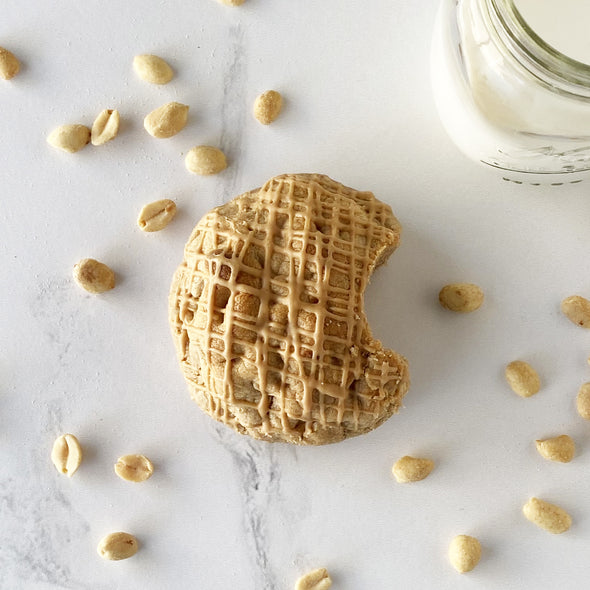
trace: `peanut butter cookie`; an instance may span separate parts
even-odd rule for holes
[[[315,445],[332,443],[373,430],[398,410],[409,385],[407,361],[372,337],[364,311],[364,290],[374,269],[385,262],[398,245],[401,229],[389,206],[377,200],[372,193],[352,190],[322,175],[299,174],[273,177],[263,187],[241,195],[206,214],[196,226],[185,248],[184,260],[174,275],[169,298],[169,316],[180,364],[193,398],[206,413],[240,432],[263,440]]]

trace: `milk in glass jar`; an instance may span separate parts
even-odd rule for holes
[[[501,178],[518,183],[559,185],[579,182],[590,175],[590,0],[442,0],[437,18],[432,48],[431,67],[435,101],[443,124],[451,138],[466,155],[498,171]]]

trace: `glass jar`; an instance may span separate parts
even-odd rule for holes
[[[571,59],[546,43],[532,30],[518,11],[513,0],[442,0],[437,18],[432,46],[431,71],[435,101],[442,122],[451,138],[467,156],[497,170],[504,180],[537,185],[575,183],[590,177],[590,65]]]

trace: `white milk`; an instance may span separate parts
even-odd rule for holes
[[[471,158],[498,170],[506,180],[536,184],[561,184],[578,181],[590,175],[590,99],[581,100],[552,90],[525,73],[497,43],[484,16],[485,0],[442,0],[433,37],[431,66],[434,97],[442,122],[450,136],[461,150]],[[526,9],[543,3],[553,15],[556,29],[563,26],[563,20],[557,20],[549,5],[560,6],[587,3],[584,13],[590,12],[590,0],[517,0],[532,27],[533,11]],[[551,20],[546,11],[534,11],[537,30],[542,31],[538,17],[542,12],[547,26]],[[578,43],[569,43],[568,52],[579,51],[587,41],[583,39]],[[554,44],[568,37],[567,32],[557,34],[553,39]]]
[[[590,64],[590,0],[513,0],[516,7],[530,27],[547,43],[566,56],[586,64]]]

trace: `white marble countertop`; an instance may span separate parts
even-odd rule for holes
[[[0,81],[0,579],[1,590],[110,589],[288,590],[305,570],[323,565],[331,571],[335,590],[548,588],[587,588],[590,533],[590,425],[576,415],[575,396],[580,384],[590,380],[590,334],[570,324],[558,311],[561,298],[576,293],[590,295],[590,201],[587,184],[548,189],[510,185],[464,158],[449,141],[437,119],[429,86],[428,53],[437,1],[383,0],[250,0],[230,9],[212,0],[145,2],[2,0],[0,43],[22,58],[23,70],[12,82]],[[391,206],[405,228],[401,247],[375,275],[365,300],[375,335],[409,359],[413,384],[400,414],[369,435],[322,448],[297,448],[249,440],[210,420],[191,400],[177,364],[167,322],[167,291],[191,229],[207,210],[283,172],[320,172],[358,189],[370,190]],[[73,122],[90,124],[102,108],[118,108],[124,121],[117,140],[70,156],[52,149],[44,139],[56,125]],[[574,525],[564,536],[548,535],[522,518],[521,507],[532,494],[560,504],[572,514]],[[172,99],[191,105],[189,126],[171,140],[155,140],[144,133],[144,114]],[[117,272],[119,286],[101,297],[84,293],[71,281],[71,267],[82,257],[100,258]],[[438,307],[437,290],[451,281],[472,281],[484,287],[487,301],[476,314],[457,316]],[[217,177],[192,177],[184,168],[183,153],[200,142],[224,148],[230,167]],[[86,458],[73,479],[58,475],[49,458],[54,438],[65,431],[79,436]],[[449,539],[461,532],[479,537],[484,549],[481,564],[463,577],[451,569],[446,556]],[[516,397],[503,381],[504,365],[515,358],[527,360],[541,372],[542,391],[530,400]],[[178,202],[179,215],[165,231],[146,236],[134,224],[141,206],[165,196]],[[136,79],[131,67],[134,54],[152,52],[167,58],[178,74],[168,86],[155,87]],[[99,538],[116,529],[136,534],[142,547],[131,560],[106,563],[95,554]],[[428,479],[415,485],[396,485],[389,469],[404,454],[431,456],[437,467]],[[579,455],[568,465],[548,463],[537,454],[533,440],[565,432],[575,438]],[[131,484],[116,477],[112,466],[119,454],[142,452],[155,462],[155,475],[143,484]],[[284,93],[285,111],[271,127],[260,126],[250,114],[255,95],[271,87]]]

